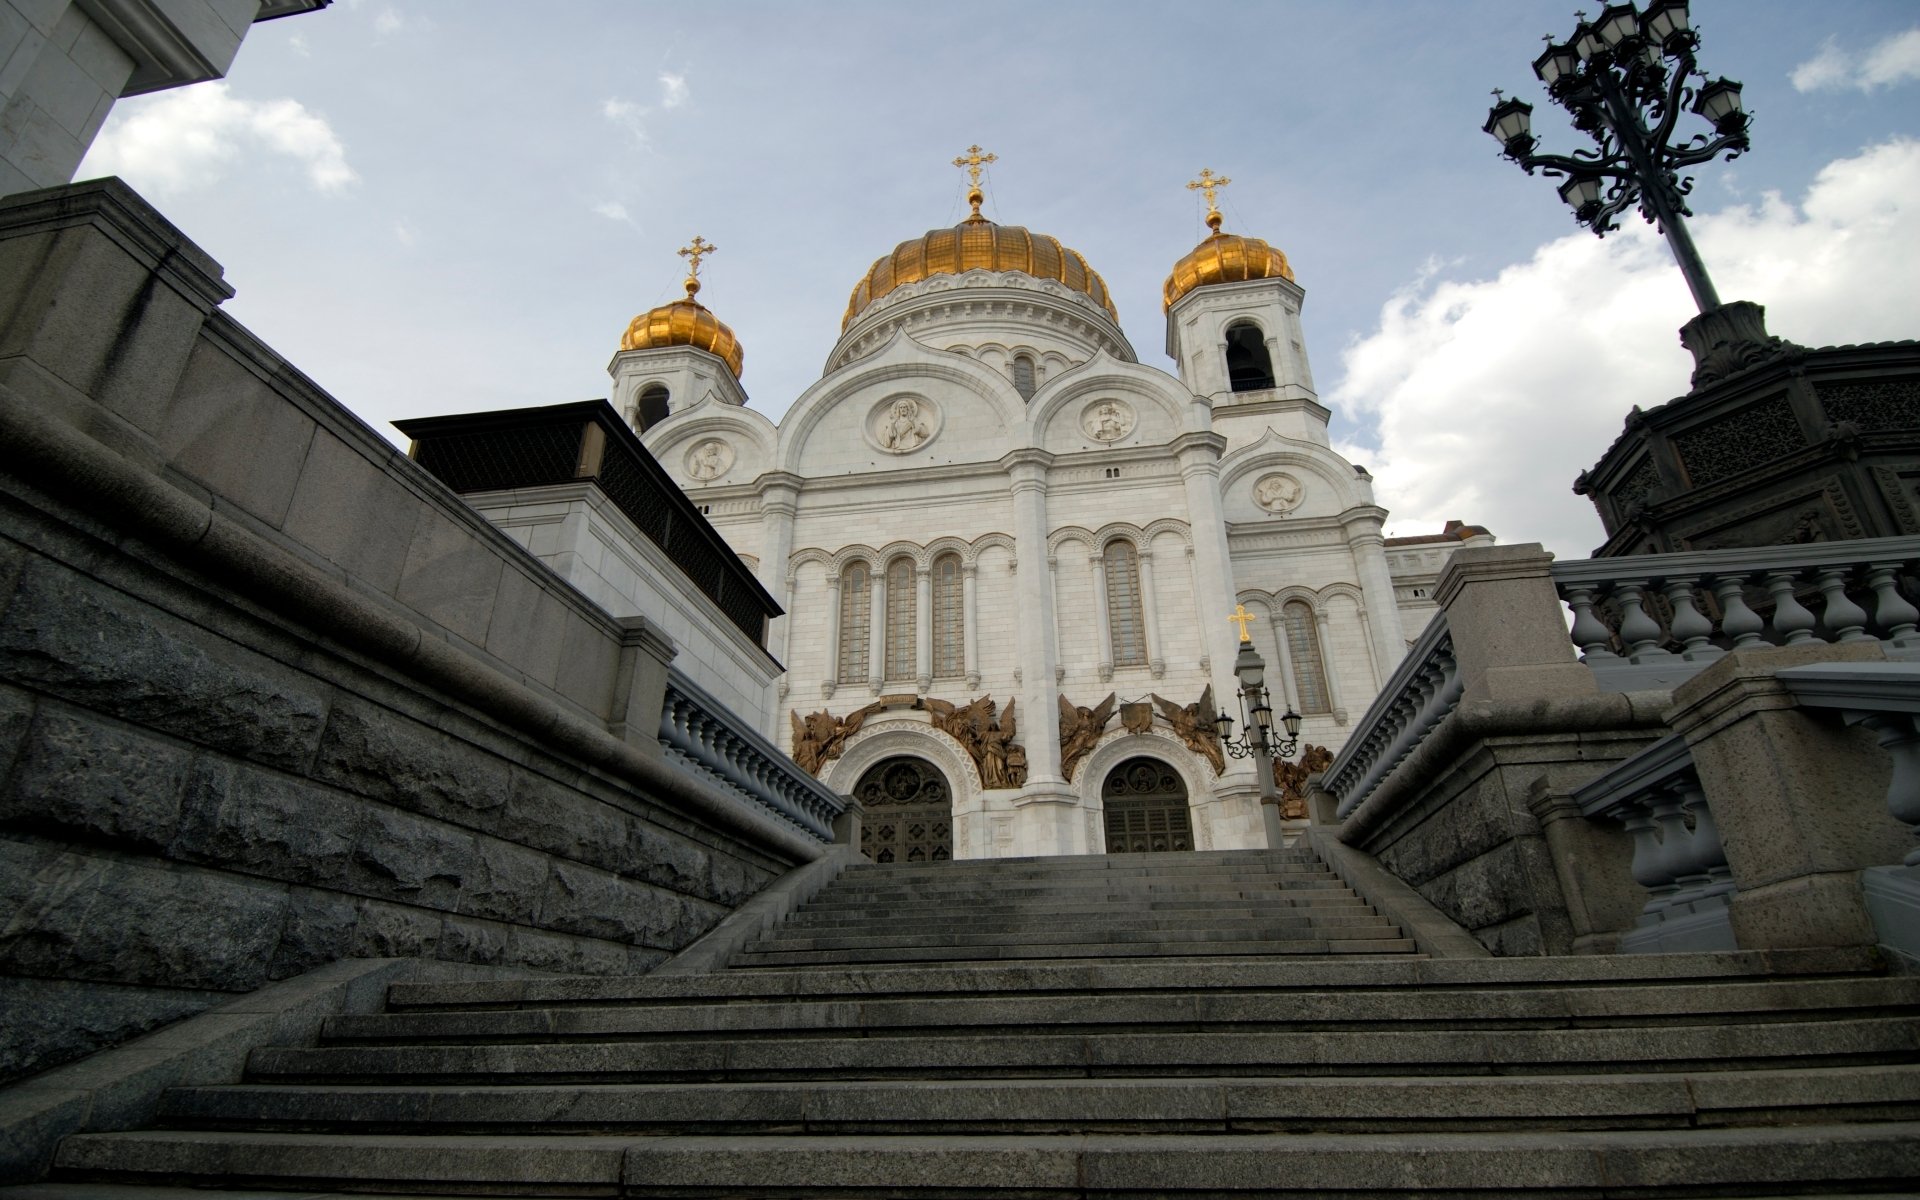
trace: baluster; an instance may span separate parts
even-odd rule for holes
[[[1686,828],[1680,798],[1663,787],[1648,800],[1652,820],[1660,836],[1660,847],[1653,870],[1666,884],[1655,905],[1650,903],[1645,911],[1650,913],[1667,908],[1685,899],[1681,878],[1689,859],[1689,832]]]
[[[1902,649],[1920,647],[1920,635],[1915,634],[1920,622],[1920,610],[1899,594],[1896,582],[1901,563],[1870,563],[1867,579],[1876,596],[1875,622],[1881,632],[1882,639]]]
[[[1662,647],[1663,634],[1659,625],[1645,609],[1643,596],[1645,584],[1639,581],[1617,583],[1615,594],[1621,605],[1620,637],[1626,643],[1628,660],[1637,663],[1674,657]]]
[[[1868,618],[1867,612],[1845,595],[1845,583],[1849,567],[1825,567],[1818,572],[1818,584],[1826,599],[1821,622],[1833,641],[1870,640],[1865,628]]]
[[[1694,828],[1691,840],[1691,870],[1706,880],[1700,891],[1700,898],[1718,895],[1729,895],[1736,890],[1726,858],[1724,846],[1709,804],[1697,780],[1689,775],[1679,785],[1683,810],[1694,817]]]
[[[1643,909],[1643,915],[1651,916],[1666,906],[1666,898],[1674,889],[1670,876],[1664,868],[1663,850],[1652,813],[1643,802],[1631,802],[1620,815],[1626,830],[1633,838],[1633,851],[1630,870],[1634,880],[1653,894]]]
[[[1722,576],[1714,582],[1713,591],[1722,611],[1721,630],[1733,643],[1733,648],[1737,650],[1765,644],[1762,635],[1765,625],[1763,619],[1746,603],[1744,595],[1745,579],[1742,575]]]
[[[1611,648],[1612,633],[1594,611],[1594,586],[1589,584],[1570,584],[1563,589],[1565,601],[1573,611],[1574,619],[1570,632],[1573,642],[1581,649],[1583,661],[1618,658]]]
[[[1776,635],[1787,645],[1807,643],[1815,640],[1812,632],[1815,622],[1813,614],[1799,603],[1794,593],[1797,570],[1781,570],[1768,573],[1765,584],[1774,601],[1773,627]]]
[[[1673,637],[1684,644],[1682,658],[1691,661],[1707,661],[1721,656],[1725,652],[1709,643],[1713,629],[1711,620],[1696,607],[1693,598],[1694,579],[1682,577],[1668,580],[1662,589],[1672,606],[1673,615],[1670,624]]]
[[[1874,732],[1880,746],[1888,751],[1894,761],[1886,800],[1891,814],[1920,834],[1920,720],[1913,713],[1873,713],[1859,723]],[[1903,866],[1920,866],[1920,849],[1915,849],[1903,858]]]

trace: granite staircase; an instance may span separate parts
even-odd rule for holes
[[[743,1197],[1745,1196],[1911,1194],[1920,1182],[1920,978],[1888,976],[1869,950],[1541,959],[1427,959],[1308,855],[1263,853],[856,867],[718,973],[394,985],[383,1013],[332,1017],[317,1045],[255,1050],[244,1083],[169,1091],[154,1130],[67,1137],[52,1182],[21,1190],[20,1200],[78,1200],[131,1185],[473,1195]]]

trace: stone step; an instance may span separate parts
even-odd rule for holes
[[[831,884],[819,894],[824,898],[855,898],[866,901],[964,902],[968,900],[1074,898],[1122,900],[1128,898],[1232,898],[1350,891],[1345,883],[1331,874],[1316,874],[1286,881],[1283,885],[1272,881],[1222,880],[1185,880],[1145,881],[1123,888],[1099,877],[1082,883],[1038,881],[942,886],[914,884],[860,886]]]
[[[809,936],[805,931],[783,930],[754,939],[742,953],[749,955],[855,950],[950,949],[959,957],[971,957],[974,950],[1044,948],[1053,957],[1108,953],[1115,946],[1130,950],[1185,955],[1222,950],[1233,952],[1243,943],[1313,945],[1338,941],[1405,942],[1400,928],[1383,923],[1330,928],[1305,922],[1296,925],[1258,924],[1218,928],[1130,929],[1106,926],[1064,929],[1057,927],[1026,931],[1007,929],[917,934],[887,929]],[[1315,949],[1290,951],[1296,953],[1319,953]]]
[[[1835,1069],[1527,1077],[1372,1077],[855,1081],[527,1086],[237,1086],[177,1088],[168,1092],[157,1116],[164,1128],[391,1132],[762,1132],[861,1133],[1350,1131],[1674,1127],[1920,1118],[1920,1064]]]
[[[1019,873],[1042,871],[1058,873],[1095,872],[1137,873],[1210,868],[1223,866],[1255,869],[1265,865],[1324,865],[1318,855],[1306,847],[1276,850],[1173,851],[1126,854],[1042,856],[947,860],[938,862],[885,864],[866,862],[853,864],[848,870],[862,873],[905,874],[954,872]]]
[[[1868,948],[1537,958],[1433,959],[1402,957],[1366,959],[1286,959],[1231,957],[1199,962],[1115,961],[972,963],[854,967],[832,965],[780,970],[739,970],[684,976],[558,976],[500,980],[394,984],[387,991],[391,1010],[729,1001],[745,998],[816,997],[826,999],[952,995],[1011,995],[1036,992],[1187,991],[1210,988],[1303,991],[1352,990],[1357,1004],[1384,989],[1557,991],[1571,986],[1601,988],[1678,985],[1685,988],[1780,980],[1872,981],[1882,968],[1878,955]]]
[[[1749,981],[1690,987],[1646,985],[1486,990],[1409,989],[1303,992],[1203,989],[1167,992],[980,995],[834,999],[736,998],[723,1003],[661,1002],[598,1007],[408,1011],[333,1016],[324,1021],[320,1037],[328,1044],[391,1042],[461,1042],[601,1039],[754,1030],[1028,1030],[1065,1027],[1121,1026],[1192,1030],[1222,1025],[1302,1031],[1437,1026],[1458,1029],[1777,1021],[1787,1012],[1803,1018],[1892,1015],[1920,1008],[1920,977],[1874,979]]]
[[[1920,1122],[1879,1122],[1845,1125],[1660,1130],[1366,1134],[1116,1134],[667,1136],[448,1136],[179,1131],[76,1135],[61,1143],[56,1166],[67,1178],[275,1187],[517,1195],[770,1196],[1121,1196],[1345,1194],[1390,1198],[1437,1191],[1468,1194],[1497,1188],[1521,1194],[1634,1195],[1766,1194],[1847,1185],[1859,1190],[1920,1178]]]
[[[1150,913],[1020,914],[983,916],[969,912],[960,927],[974,934],[1021,934],[1066,927],[1077,930],[1198,931],[1228,928],[1308,930],[1353,928],[1388,925],[1387,919],[1371,911],[1349,910],[1323,914],[1281,910],[1272,913],[1168,914]],[[787,919],[770,936],[845,936],[877,930],[873,921],[836,914],[802,914]],[[889,934],[936,934],[957,928],[953,914],[936,920],[911,913],[884,921],[876,927]]]
[[[539,1044],[454,1044],[358,1045],[260,1049],[249,1060],[250,1079],[313,1082],[495,1082],[512,1075],[522,1083],[811,1078],[1112,1076],[1119,1075],[1506,1074],[1750,1068],[1920,1061],[1920,1018],[1902,1016],[1812,1021],[1545,1029],[1371,1029],[1359,1031],[1077,1032],[1004,1034],[869,1031],[864,1037],[746,1031],[704,1037]]]
[[[1191,958],[1222,955],[1303,956],[1362,954],[1414,954],[1417,948],[1411,938],[1357,938],[1341,934],[1338,938],[1248,939],[1205,941],[1176,939],[1072,941],[1065,938],[1027,943],[1001,942],[977,945],[957,945],[943,938],[924,945],[878,945],[816,950],[746,949],[736,955],[730,966],[754,968],[803,965],[931,962],[947,960],[1070,959],[1111,959],[1131,957]]]
[[[833,881],[833,886],[881,888],[952,888],[989,886],[998,882],[1014,886],[1101,886],[1124,889],[1176,882],[1272,884],[1333,877],[1333,872],[1322,863],[1301,863],[1278,866],[1163,869],[1080,871],[929,870],[886,873],[880,868],[849,867]]]
[[[950,916],[958,910],[970,915],[1057,914],[1107,913],[1118,909],[1138,913],[1208,913],[1218,911],[1240,911],[1287,913],[1346,912],[1356,909],[1373,911],[1363,900],[1349,891],[1329,892],[1308,895],[1294,894],[1215,899],[1134,899],[1121,906],[1108,899],[1064,897],[1052,901],[1004,902],[989,900],[968,903],[960,910],[945,902],[906,901],[882,904],[831,898],[801,907],[799,914],[830,914],[865,919],[912,913]]]

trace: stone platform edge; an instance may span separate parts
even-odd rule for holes
[[[1337,876],[1379,912],[1400,927],[1405,936],[1413,940],[1416,951],[1434,958],[1489,958],[1493,955],[1480,941],[1437,908],[1410,885],[1396,877],[1371,856],[1341,842],[1330,826],[1309,826],[1305,831],[1307,842]]]
[[[383,1006],[388,985],[400,982],[450,982],[531,977],[540,972],[431,960],[384,958],[341,960],[268,986],[119,1046],[0,1089],[0,1185],[32,1183],[46,1177],[59,1141],[70,1133],[120,1131],[150,1126],[163,1090],[176,1086],[239,1083],[251,1051],[261,1046],[312,1043],[326,1016],[376,1011]]]

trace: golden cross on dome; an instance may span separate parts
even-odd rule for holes
[[[1188,190],[1198,190],[1202,192],[1208,204],[1207,226],[1216,232],[1220,229],[1222,217],[1216,203],[1216,190],[1233,182],[1228,178],[1215,176],[1210,168],[1204,168],[1200,173],[1199,179],[1186,183]]]
[[[984,153],[978,143],[969,147],[965,154],[953,160],[953,165],[968,170],[970,182],[970,188],[967,199],[972,207],[972,217],[980,220],[980,209],[985,197],[980,188],[980,181],[983,165],[997,161],[997,156],[991,153]]]
[[[705,243],[696,233],[690,245],[680,248],[676,253],[689,259],[689,274],[684,283],[689,297],[693,296],[699,291],[700,286],[697,276],[703,258],[717,251],[717,246]]]
[[[1257,615],[1249,612],[1245,609],[1244,604],[1237,604],[1235,612],[1227,618],[1230,623],[1236,623],[1239,627],[1239,642],[1246,643],[1251,641],[1247,628],[1248,623],[1258,619]]]

